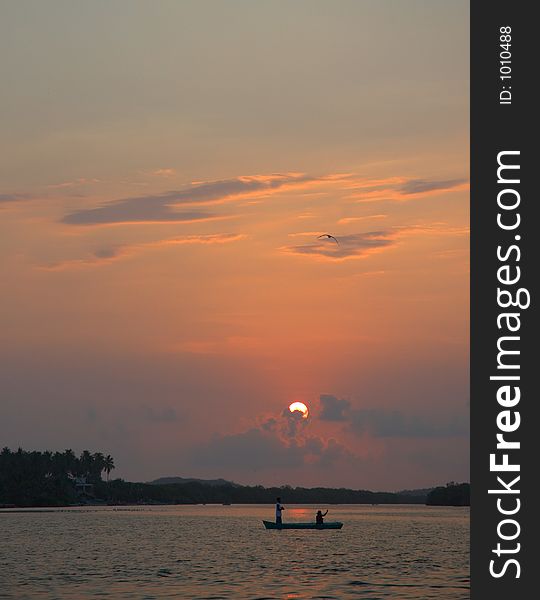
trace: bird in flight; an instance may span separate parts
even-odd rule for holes
[[[329,234],[323,234],[319,236],[318,235],[318,239],[324,238],[328,239],[332,239],[333,240],[339,245],[339,243],[337,239],[333,236]]]

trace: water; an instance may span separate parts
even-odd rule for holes
[[[331,506],[327,519],[344,521],[344,529],[320,531],[265,530],[260,520],[272,518],[273,507],[266,505],[212,506],[199,506],[80,508],[0,513],[0,598],[23,600],[58,599],[110,599],[263,600],[345,599],[450,600],[469,599],[469,510],[465,508],[446,508],[418,506]],[[285,513],[287,520],[314,520],[315,507],[290,507]]]

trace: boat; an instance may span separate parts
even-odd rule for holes
[[[315,529],[319,530],[324,529],[340,529],[344,526],[342,522],[331,522],[329,521],[322,524],[318,524],[314,522],[290,522],[286,523],[278,524],[272,521],[267,521],[263,520],[263,523],[266,529]]]

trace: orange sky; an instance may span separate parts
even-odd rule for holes
[[[87,5],[85,12],[62,5],[63,22],[36,5],[41,21],[12,4],[8,21],[37,40],[32,49],[12,38],[4,115],[9,117],[3,144],[4,189],[0,189],[2,381],[6,402],[0,432],[4,444],[29,448],[86,449],[114,454],[119,476],[138,480],[167,475],[223,477],[243,482],[397,489],[468,479],[468,266],[469,252],[467,3],[445,5],[411,0],[412,14],[391,2],[330,2],[288,4],[288,21],[280,17],[285,5],[231,3],[228,35],[219,28],[220,3],[161,3],[159,8],[143,3],[126,16]],[[310,417],[300,423],[284,411],[296,399],[309,405]],[[413,62],[402,53],[404,44],[416,56]],[[46,64],[34,46],[49,52]],[[339,241],[317,239],[329,232]]]

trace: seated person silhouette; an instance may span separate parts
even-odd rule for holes
[[[316,523],[317,525],[321,525],[325,522],[324,521],[323,517],[327,515],[328,511],[327,509],[324,514],[320,511],[322,510],[318,510],[316,516]]]

